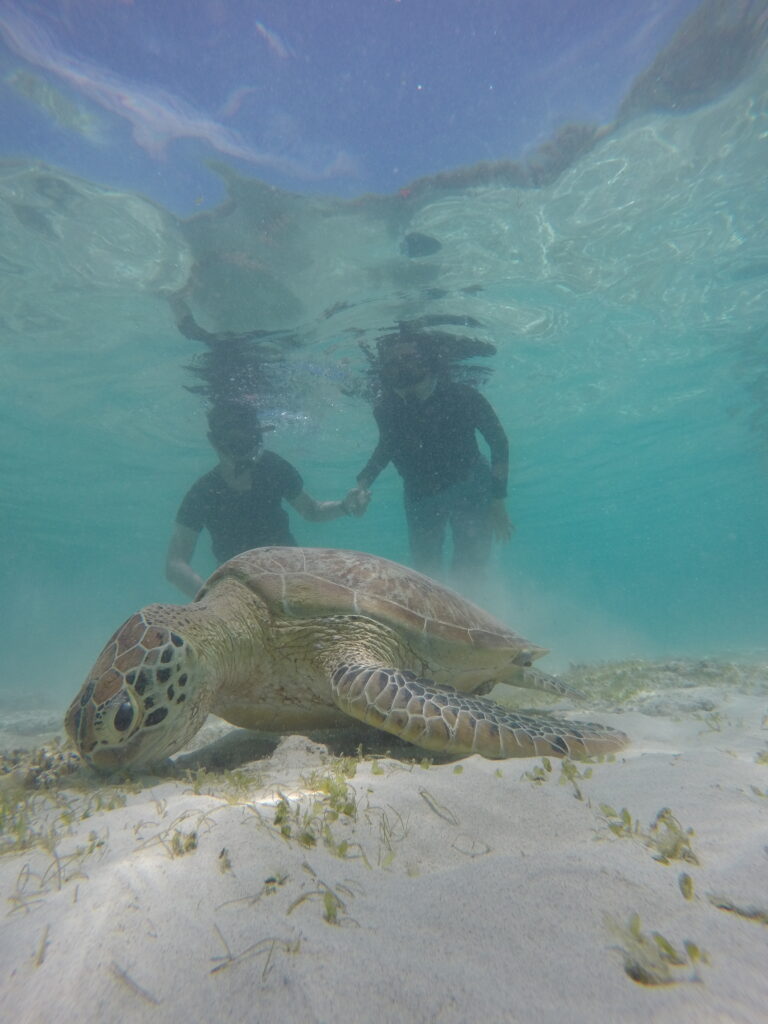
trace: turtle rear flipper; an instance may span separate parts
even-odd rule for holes
[[[543,715],[527,715],[508,710],[486,698],[463,694],[447,686],[438,686],[430,680],[418,678],[412,673],[386,667],[365,665],[341,665],[331,675],[331,687],[334,700],[340,710],[357,719],[426,749],[457,754],[478,754],[491,759],[544,755],[580,757],[608,753],[622,749],[629,741],[623,732],[593,723],[573,723]]]
[[[586,697],[582,692],[566,684],[560,677],[549,674],[537,668],[531,667],[521,667],[518,674],[511,678],[505,678],[504,681],[510,685],[551,693],[577,701],[585,701]]]

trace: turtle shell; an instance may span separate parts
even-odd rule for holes
[[[496,648],[521,652],[521,665],[547,654],[546,649],[531,643],[476,605],[433,580],[400,564],[366,553],[336,549],[284,547],[264,547],[242,553],[224,564],[211,576],[198,595],[197,600],[204,598],[219,582],[227,578],[235,578],[259,595],[275,613],[296,619],[345,615],[361,615],[380,621],[418,642],[418,639],[486,651]]]

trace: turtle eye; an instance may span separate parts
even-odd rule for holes
[[[118,708],[115,714],[113,722],[115,729],[119,732],[125,732],[130,726],[134,717],[134,709],[130,701],[124,701]]]

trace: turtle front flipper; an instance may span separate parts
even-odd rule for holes
[[[569,722],[544,715],[527,715],[508,710],[486,698],[462,694],[451,687],[438,685],[430,680],[417,678],[413,673],[391,668],[360,665],[341,665],[331,675],[331,685],[334,701],[341,710],[353,717],[426,749],[459,754],[478,754],[491,759],[544,755],[580,757],[608,753],[622,749],[629,741],[624,733],[599,724]]]

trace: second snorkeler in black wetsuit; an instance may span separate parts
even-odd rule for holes
[[[512,530],[505,504],[508,464],[508,440],[491,404],[472,386],[453,382],[441,372],[437,355],[415,334],[398,336],[379,346],[379,363],[383,397],[373,409],[380,435],[377,447],[356,481],[364,492],[391,461],[404,480],[404,499],[413,566],[431,576],[440,576],[446,529],[450,523],[453,542],[453,569],[460,581],[477,581],[489,559],[493,539],[508,540]],[[475,436],[479,430],[490,450],[490,466],[482,455]]]

